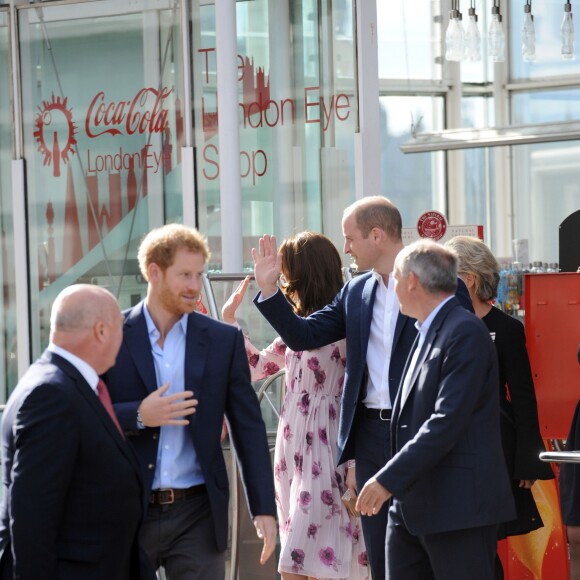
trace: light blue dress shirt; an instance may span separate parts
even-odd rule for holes
[[[188,426],[161,426],[160,431],[158,453],[152,489],[176,488],[181,489],[204,483],[204,479],[191,438]],[[169,388],[165,395],[169,395],[189,390],[196,392],[194,385],[184,385],[184,379],[185,355],[187,323],[187,315],[183,315],[179,321],[174,325],[165,338],[162,349],[158,344],[160,334],[145,305],[144,311],[154,362],[158,388],[169,382]]]

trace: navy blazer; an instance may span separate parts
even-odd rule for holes
[[[188,316],[185,363],[185,384],[199,402],[195,412],[189,419],[188,429],[204,476],[213,517],[217,547],[221,552],[227,548],[229,487],[227,469],[220,440],[224,414],[229,426],[229,433],[238,458],[251,516],[276,514],[272,470],[265,428],[256,394],[252,386],[242,332],[234,327],[214,320],[205,315],[195,312]],[[115,366],[104,375],[119,421],[133,443],[140,461],[146,489],[151,491],[157,458],[159,439],[159,428],[137,429],[136,421],[137,409],[143,399],[158,388],[152,352],[142,303],[124,312],[124,338]]]
[[[356,418],[357,405],[364,397],[367,379],[366,358],[372,318],[373,306],[378,283],[371,272],[356,277],[346,283],[331,304],[305,318],[297,316],[282,293],[278,292],[267,300],[258,301],[260,294],[254,299],[255,305],[279,334],[288,347],[295,351],[312,350],[333,342],[346,338],[347,350],[345,377],[339,422],[338,445],[338,464],[354,457],[355,442],[353,424]],[[414,320],[399,313],[394,338],[389,373],[389,388],[392,402],[394,400],[404,365],[409,351],[416,335]]]
[[[353,424],[356,419],[357,404],[365,397],[367,374],[366,358],[375,298],[378,282],[373,273],[369,272],[358,276],[346,283],[331,304],[306,318],[296,316],[282,293],[278,292],[269,299],[259,302],[259,293],[254,300],[255,305],[279,334],[288,347],[295,351],[311,350],[345,338],[347,345],[347,357],[345,379],[339,423],[338,446],[338,464],[354,457],[354,433]],[[394,402],[407,357],[416,336],[415,320],[399,313],[394,333],[389,371],[389,388],[391,401]],[[473,310],[466,286],[458,279],[458,295],[466,309]]]
[[[501,443],[499,420],[498,367],[494,345],[483,322],[460,306],[453,297],[437,314],[428,330],[411,378],[411,386],[405,399],[400,389],[395,401],[391,425],[391,441],[393,456],[377,475],[378,481],[400,501],[402,513],[408,529],[414,536],[495,524],[515,518],[515,508]]]
[[[14,565],[14,578],[53,580],[103,579],[114,580],[141,580],[139,565],[138,532],[142,521],[144,497],[138,461],[131,446],[122,436],[93,390],[75,367],[57,354],[46,350],[41,358],[30,367],[10,397],[2,419],[2,450],[4,497],[0,527],[0,554],[4,566]]]

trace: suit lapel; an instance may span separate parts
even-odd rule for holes
[[[95,414],[96,418],[104,427],[114,440],[117,446],[126,458],[127,457],[136,470],[140,478],[140,469],[135,457],[127,442],[122,436],[95,392],[75,366],[57,354],[47,350],[43,356],[49,362],[60,369],[74,381],[76,389],[78,393]]]
[[[396,356],[396,351],[398,342],[407,324],[408,325],[414,324],[415,320],[410,318],[399,311],[396,322],[391,349],[391,366]],[[391,401],[394,401],[399,390],[399,383],[392,384],[389,380],[389,392]],[[409,361],[409,357],[408,356],[405,365],[406,367]],[[411,353],[414,351],[411,348]],[[403,377],[404,373],[400,376]]]
[[[205,316],[194,312],[188,316],[184,376],[186,390],[193,390],[195,399],[200,402],[205,394],[203,389],[204,385],[202,380],[204,373],[211,340],[209,330]],[[195,413],[189,417],[192,432],[196,424],[197,413]]]
[[[361,327],[360,328],[360,345],[363,364],[366,359],[366,351],[368,344],[372,319],[373,304],[378,286],[378,282],[374,275],[370,275],[364,286],[361,297],[360,320]]]
[[[145,316],[143,310],[145,303],[141,302],[131,310],[128,314],[124,324],[124,343],[134,362],[143,383],[150,394],[158,388],[154,363],[151,351],[151,344],[148,332]]]
[[[409,399],[410,395],[414,388],[422,366],[427,358],[432,348],[444,320],[451,309],[457,305],[457,300],[452,297],[441,309],[435,317],[428,330],[411,377],[411,381],[409,387],[405,400],[402,400],[402,393],[400,393],[400,405],[401,411]],[[406,364],[404,377],[408,369],[414,349],[412,349],[410,353]],[[418,334],[415,344],[416,346],[419,336]]]
[[[413,389],[422,366],[431,348],[433,335],[430,338],[431,332],[428,332],[428,335],[422,345],[415,365],[413,369],[408,390],[404,399],[403,398],[402,388],[401,390],[401,409],[404,407]],[[407,363],[407,368],[406,373],[409,369],[410,363],[414,353],[414,348],[410,354]],[[418,334],[415,344],[415,348],[418,342],[420,335]]]
[[[392,353],[395,350],[397,343],[406,324],[412,320],[414,320],[403,314],[399,311],[396,322],[392,345]]]
[[[409,352],[402,375],[401,384],[397,388],[397,392],[394,404],[393,405],[393,416],[397,417],[403,405],[402,400],[402,384],[409,368],[411,359],[416,348],[419,340],[419,335],[418,333]]]

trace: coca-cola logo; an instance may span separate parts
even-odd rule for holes
[[[67,98],[55,97],[53,93],[51,101],[43,101],[35,120],[35,130],[33,135],[38,144],[38,150],[42,153],[44,166],[53,164],[53,176],[60,177],[60,161],[67,163],[70,154],[74,154],[74,147],[77,143],[75,138],[76,128],[72,116],[72,109],[67,109]],[[50,134],[52,130],[52,143],[50,143]]]
[[[89,106],[85,120],[85,130],[88,138],[95,138],[107,134],[115,136],[123,134],[127,135],[151,133],[162,133],[168,125],[168,111],[164,105],[168,96],[173,92],[173,88],[164,87],[160,90],[153,88],[142,88],[131,100],[107,101],[105,92],[101,91],[95,95]]]
[[[166,105],[166,100],[173,92],[173,88],[163,87],[159,89],[146,87],[139,90],[132,99],[118,101],[107,100],[105,91],[98,92],[91,101],[86,114],[84,126],[87,137],[92,139],[105,135],[117,136],[122,135],[164,134],[169,127],[168,115],[169,111]],[[43,101],[35,120],[35,129],[33,134],[38,144],[38,151],[43,155],[43,166],[53,166],[53,175],[58,178],[61,174],[60,163],[68,163],[69,155],[75,153],[77,127],[73,120],[72,107],[68,109],[68,97],[53,96],[50,101]]]

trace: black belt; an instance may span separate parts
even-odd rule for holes
[[[369,408],[363,405],[362,404],[361,410],[362,416],[365,418],[383,421],[390,421],[391,417],[392,409],[381,409]]]
[[[149,504],[154,505],[166,505],[185,500],[190,497],[198,495],[206,492],[206,487],[204,484],[200,484],[184,489],[172,489],[170,488],[154,490],[151,493],[149,500]]]

